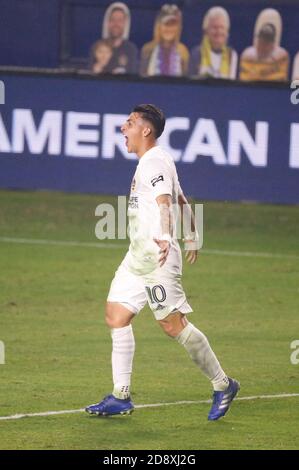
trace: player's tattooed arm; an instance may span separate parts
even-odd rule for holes
[[[197,259],[198,253],[197,242],[198,236],[195,221],[195,217],[192,208],[187,199],[182,191],[178,196],[178,203],[180,207],[181,215],[181,220],[183,221],[184,237],[184,241],[185,257],[187,261],[191,264],[195,263]]]
[[[162,236],[160,240],[154,238],[154,240],[160,248],[160,256],[159,261],[160,267],[163,266],[166,261],[167,257],[169,253],[173,231],[173,221],[172,204],[172,200],[170,195],[165,194],[157,197],[156,200],[160,210],[160,216],[161,228]]]

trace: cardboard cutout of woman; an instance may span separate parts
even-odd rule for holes
[[[288,80],[289,59],[289,54],[284,48],[280,47],[282,28],[282,20],[278,11],[271,8],[263,10],[257,18],[254,33],[253,46],[249,47],[243,51],[240,61],[240,80],[249,81],[256,81],[260,80],[267,81],[284,81]]]
[[[165,4],[162,7],[156,19],[154,27],[154,36],[152,41],[144,45],[141,52],[140,74],[143,76],[153,76],[157,75],[172,76],[182,76],[187,75],[189,58],[189,52],[186,46],[180,42],[182,27],[182,13],[176,5],[171,5]]]

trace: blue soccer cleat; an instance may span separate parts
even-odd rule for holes
[[[229,383],[228,388],[224,391],[214,391],[213,396],[213,402],[207,419],[212,421],[217,420],[226,414],[233,400],[237,394],[240,389],[240,384],[235,380],[229,377]]]
[[[126,399],[117,399],[114,395],[110,394],[111,395],[106,396],[102,401],[96,404],[93,404],[85,408],[85,411],[92,415],[102,416],[119,415],[123,415],[130,414],[134,411],[134,406],[130,398]]]

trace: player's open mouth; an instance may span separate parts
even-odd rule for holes
[[[128,137],[127,136],[123,136],[125,137],[125,145],[129,144],[128,143]]]

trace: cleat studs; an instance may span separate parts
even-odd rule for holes
[[[125,415],[131,415],[133,411],[133,409],[129,409],[131,410],[128,410],[120,412],[120,415],[124,416]]]

